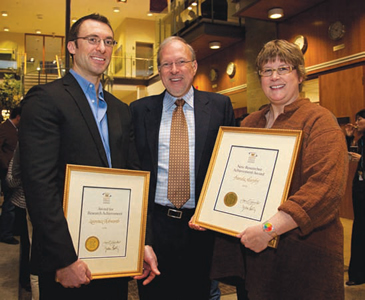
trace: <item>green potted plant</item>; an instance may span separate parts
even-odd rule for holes
[[[0,84],[0,113],[4,110],[10,111],[12,109],[16,107],[20,104],[21,98],[21,84],[20,80],[16,80],[14,77],[14,74],[4,74],[4,78],[3,83]]]

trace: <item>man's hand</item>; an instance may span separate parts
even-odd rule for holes
[[[188,225],[190,228],[198,231],[206,231],[206,229],[194,223],[195,216],[192,216],[192,217],[189,222]]]
[[[66,288],[72,288],[76,287],[78,288],[83,284],[89,284],[92,279],[91,273],[86,263],[79,259],[77,261],[66,267],[58,270],[56,272],[56,280],[60,283]]]
[[[146,244],[144,254],[143,273],[142,275],[136,276],[133,278],[138,280],[146,278],[143,282],[143,285],[146,285],[150,283],[156,276],[160,275],[160,272],[157,267],[158,265],[157,259],[152,247],[147,245]]]

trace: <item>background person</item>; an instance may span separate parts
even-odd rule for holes
[[[247,228],[237,236],[244,247],[237,249],[221,248],[215,247],[216,254],[229,253],[236,253],[236,260],[228,255],[226,261],[213,261],[213,269],[219,266],[221,274],[228,269],[234,274],[240,274],[245,280],[245,286],[250,300],[274,299],[344,299],[343,268],[343,230],[339,215],[339,206],[345,192],[348,169],[347,151],[344,137],[335,117],[327,109],[312,103],[308,99],[300,97],[299,93],[305,77],[304,59],[302,53],[297,46],[284,40],[273,40],[264,45],[256,60],[256,65],[262,88],[270,103],[268,107],[252,113],[241,122],[244,127],[303,130],[302,145],[295,168],[287,200],[279,206],[277,213],[261,224]],[[268,248],[268,242],[277,235],[281,236],[277,249]]]
[[[19,143],[23,186],[30,215],[34,230],[32,250],[32,260],[39,262],[39,283],[40,299],[127,299],[127,278],[115,278],[92,280],[91,273],[86,263],[77,257],[62,208],[66,164],[70,164],[131,169],[139,168],[135,147],[133,129],[130,112],[128,106],[103,89],[100,80],[101,75],[107,68],[110,62],[114,43],[114,33],[107,19],[97,14],[92,14],[79,19],[71,28],[67,47],[73,58],[73,69],[62,78],[51,83],[32,88],[24,99],[22,124],[19,133]],[[151,280],[154,274],[145,280]]]
[[[21,107],[16,107],[11,111],[9,119],[8,119],[0,125],[0,169],[1,189],[4,199],[2,206],[0,236],[0,241],[9,244],[19,244],[18,240],[14,238],[15,207],[14,206],[10,199],[11,195],[11,191],[8,186],[5,179],[7,174],[10,161],[12,159],[18,140],[18,128],[21,116]]]
[[[210,289],[209,271],[212,247],[212,232],[200,232],[189,229],[188,223],[194,213],[206,173],[218,131],[220,126],[234,126],[235,122],[232,106],[229,97],[213,93],[198,91],[191,86],[198,67],[194,51],[184,40],[178,37],[169,37],[161,43],[157,57],[160,77],[166,89],[162,94],[148,97],[132,102],[130,106],[134,123],[137,149],[143,170],[151,171],[147,225],[146,244],[151,252],[156,254],[161,275],[147,286],[142,285],[139,281],[139,291],[141,300],[149,299],[200,300],[209,299]],[[178,108],[174,102],[179,99],[184,99],[183,113],[186,120],[188,133],[188,166],[188,189],[187,202],[180,208],[172,204],[168,186],[170,165],[169,160],[173,143],[170,139],[171,127],[174,112]],[[181,137],[176,143],[180,149],[183,142]]]
[[[355,125],[349,124],[345,126],[346,137],[350,158],[354,161],[358,161],[358,163],[352,185],[352,194],[354,217],[352,232],[350,265],[348,271],[349,279],[346,283],[347,286],[357,285],[365,283],[365,234],[363,228],[365,217],[365,186],[364,175],[365,167],[364,163],[365,141],[365,108],[356,113],[355,118]],[[359,138],[355,141],[355,135]]]

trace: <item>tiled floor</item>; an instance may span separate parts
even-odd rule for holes
[[[9,245],[0,242],[0,300],[31,300],[31,294],[22,289],[19,288],[17,281],[18,272],[19,246]],[[350,249],[351,237],[352,221],[347,219],[341,219],[344,226],[345,237],[344,244],[344,259],[345,263],[344,270],[344,284],[347,280],[347,272],[350,256]],[[364,285],[349,287],[345,286],[345,300],[365,300],[365,283]],[[235,300],[237,299],[234,288],[222,285],[221,288],[223,295],[221,296],[221,300]],[[129,300],[139,300],[134,282],[131,282],[130,287]]]

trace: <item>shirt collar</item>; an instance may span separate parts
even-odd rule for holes
[[[70,69],[70,72],[75,78],[79,84],[84,93],[84,94],[88,94],[89,91],[90,93],[90,89],[94,88],[95,91],[95,85],[87,80],[72,69]],[[103,92],[103,90],[101,82],[99,82],[99,87],[98,89],[99,93],[98,97],[104,99]]]
[[[166,91],[163,102],[164,110],[167,111],[172,108],[175,103],[176,100],[179,99],[184,99],[186,103],[187,104],[192,108],[194,108],[194,90],[192,86],[191,86],[188,92],[182,97],[175,97],[171,95],[168,91]]]

